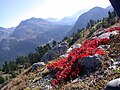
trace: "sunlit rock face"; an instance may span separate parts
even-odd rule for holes
[[[68,47],[67,44],[63,43],[61,44],[60,44],[55,47],[43,56],[42,61],[46,63],[47,63],[52,60],[53,60],[66,53],[67,47]]]

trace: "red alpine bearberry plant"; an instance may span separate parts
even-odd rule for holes
[[[53,79],[51,84],[54,86],[56,86],[56,85],[61,83],[61,81],[67,81],[71,79],[74,79],[79,76],[82,70],[83,70],[81,66],[80,68],[80,63],[76,63],[78,59],[84,58],[89,56],[97,54],[102,55],[104,54],[104,50],[100,48],[97,47],[100,45],[108,44],[107,43],[109,40],[109,38],[104,38],[102,39],[96,38],[92,39],[87,39],[81,47],[79,48],[74,49],[72,52],[70,52],[67,58],[61,58],[58,60],[48,65],[47,68],[51,70],[55,71],[55,78]],[[120,27],[113,27],[115,28],[111,28],[105,31],[105,33],[110,32],[116,30],[120,30]]]

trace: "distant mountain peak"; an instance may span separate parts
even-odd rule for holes
[[[31,23],[40,22],[47,22],[47,21],[41,18],[37,18],[33,17],[24,21]]]
[[[73,32],[77,32],[78,29],[81,29],[86,27],[88,22],[91,20],[89,19],[93,19],[94,21],[101,20],[106,17],[108,16],[108,11],[110,11],[114,10],[109,7],[110,9],[103,8],[99,7],[95,7],[93,8],[79,16],[79,17],[72,29],[71,28],[70,33],[69,31],[67,35],[69,36],[72,35]]]
[[[50,22],[58,22],[59,20],[60,19],[52,18],[46,18],[45,20],[49,21]]]
[[[0,30],[2,30],[6,28],[0,27]]]
[[[88,11],[94,11],[104,9],[104,8],[96,6],[97,7],[94,7]]]
[[[45,21],[45,20],[41,18],[37,18],[33,17],[27,20],[32,21]]]
[[[33,17],[32,18],[21,21],[21,23],[17,26],[22,26],[32,24],[36,25],[35,24],[37,25],[42,24],[47,24],[51,23],[41,18],[37,18]]]

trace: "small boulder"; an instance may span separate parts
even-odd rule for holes
[[[62,43],[58,45],[53,48],[53,49],[49,51],[43,56],[41,61],[45,63],[47,63],[52,60],[53,60],[66,53],[67,47],[68,47],[66,43]]]
[[[72,46],[65,52],[69,53],[73,50],[77,48],[80,48],[81,44],[76,44]]]
[[[82,67],[84,71],[82,72],[86,72],[90,71],[91,72],[95,70],[100,67],[101,67],[101,60],[104,58],[102,56],[98,55],[93,55],[95,56],[91,56],[83,58],[78,60],[78,62],[80,65],[80,67]]]
[[[117,31],[114,31],[110,32],[104,33],[97,37],[101,39],[106,38],[110,38],[111,35],[117,35],[118,34]]]
[[[109,82],[108,83],[105,89],[106,90],[120,90],[120,78],[119,78],[112,80]]]
[[[31,69],[32,72],[36,69],[40,67],[45,66],[45,63],[43,62],[37,62],[39,63],[34,63],[32,66],[32,71]]]

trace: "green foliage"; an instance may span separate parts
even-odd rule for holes
[[[16,73],[13,71],[19,71],[20,74],[22,72],[20,71],[22,67],[23,68],[26,69],[31,65],[34,63],[38,62],[42,59],[43,55],[51,49],[50,45],[48,44],[44,45],[46,46],[41,46],[36,48],[35,50],[37,51],[33,53],[30,53],[27,57],[23,56],[16,57],[18,58],[14,61],[6,62],[3,64],[2,70],[4,73],[8,73],[12,75],[11,76],[12,78],[16,77]],[[55,46],[55,43],[54,44]]]
[[[96,23],[96,21],[95,21],[91,19],[90,18],[89,24],[88,22],[86,27],[87,29],[95,25]]]
[[[72,38],[73,36],[72,40],[69,40],[68,44],[69,42],[69,46],[73,45],[80,37],[81,39],[81,34],[79,33],[73,33]]]
[[[78,29],[77,33],[81,33],[84,29],[83,27],[82,29]]]
[[[61,41],[64,41],[68,39],[67,35],[66,37],[63,37],[65,38]]]
[[[11,78],[15,78],[17,74],[13,71],[11,73]]]
[[[70,40],[69,42],[69,46],[73,45],[75,42],[74,40]]]
[[[90,26],[92,27],[95,23],[95,21],[91,19],[90,20]]]
[[[52,42],[53,47],[57,45],[57,42],[55,41]]]
[[[81,33],[81,37],[84,37],[85,36],[85,32],[84,31]]]
[[[117,22],[116,16],[117,16],[115,12],[115,11],[110,12],[109,10],[108,15],[109,15],[108,18],[103,18],[102,22],[96,26],[96,29],[99,29],[100,27],[107,28],[113,25]]]
[[[3,84],[5,81],[4,77],[0,76],[0,84]]]
[[[107,28],[111,26],[105,22],[102,22],[101,25],[103,28]]]
[[[117,16],[115,11],[110,12],[109,10],[108,14],[108,16],[109,14],[108,19],[111,19]]]
[[[21,69],[19,69],[19,73],[21,73]]]
[[[28,55],[30,65],[32,65],[32,64],[40,61],[41,57],[42,56],[38,53],[31,53],[30,55],[29,53],[29,57]]]
[[[28,57],[29,62],[27,63],[30,63],[31,66],[33,63],[39,62],[42,58],[44,54],[50,50],[51,50],[51,48],[49,44],[44,45],[46,46],[41,46],[36,48],[35,50],[37,51],[34,53],[29,54]]]
[[[7,62],[5,61],[4,65],[3,66],[2,71],[6,73],[9,73],[9,67]]]
[[[96,31],[93,27],[92,31],[91,29],[90,32],[87,37],[87,38],[91,37],[91,35]]]
[[[109,16],[107,17],[111,19],[112,17],[112,15],[110,11],[108,13]]]
[[[5,76],[5,80],[7,81],[8,80],[8,76]]]
[[[90,26],[90,24],[88,22],[86,28],[89,28]]]
[[[96,27],[96,31],[98,29],[102,26],[100,22]]]
[[[109,15],[108,18],[103,18],[102,22],[97,25],[95,29],[90,30],[90,32],[88,36],[87,37],[87,38],[91,37],[91,36],[95,31],[101,27],[106,28],[107,28],[113,25],[118,21],[115,19],[116,15],[115,11],[110,12],[109,10],[108,15]],[[88,26],[91,27],[96,23],[95,21],[91,20],[90,21],[87,26],[88,28]],[[100,22],[98,19],[97,22]]]
[[[108,15],[109,15],[106,21],[108,22],[106,23],[107,27],[108,27],[115,24],[117,21],[115,18],[117,16],[115,12],[115,11],[110,12],[109,10]]]
[[[15,63],[17,62],[11,61],[9,63],[5,62],[5,64],[3,66],[2,71],[6,73],[10,73],[10,71],[13,71],[18,70],[18,65]]]
[[[18,58],[17,56],[16,63],[17,64],[21,64],[22,65],[25,61],[25,57],[23,56],[19,56]]]
[[[120,74],[120,69],[115,69],[114,72],[118,74]]]
[[[16,62],[12,61],[9,62],[9,66],[10,68],[8,69],[16,71],[17,69],[18,71],[18,64],[17,66]]]

